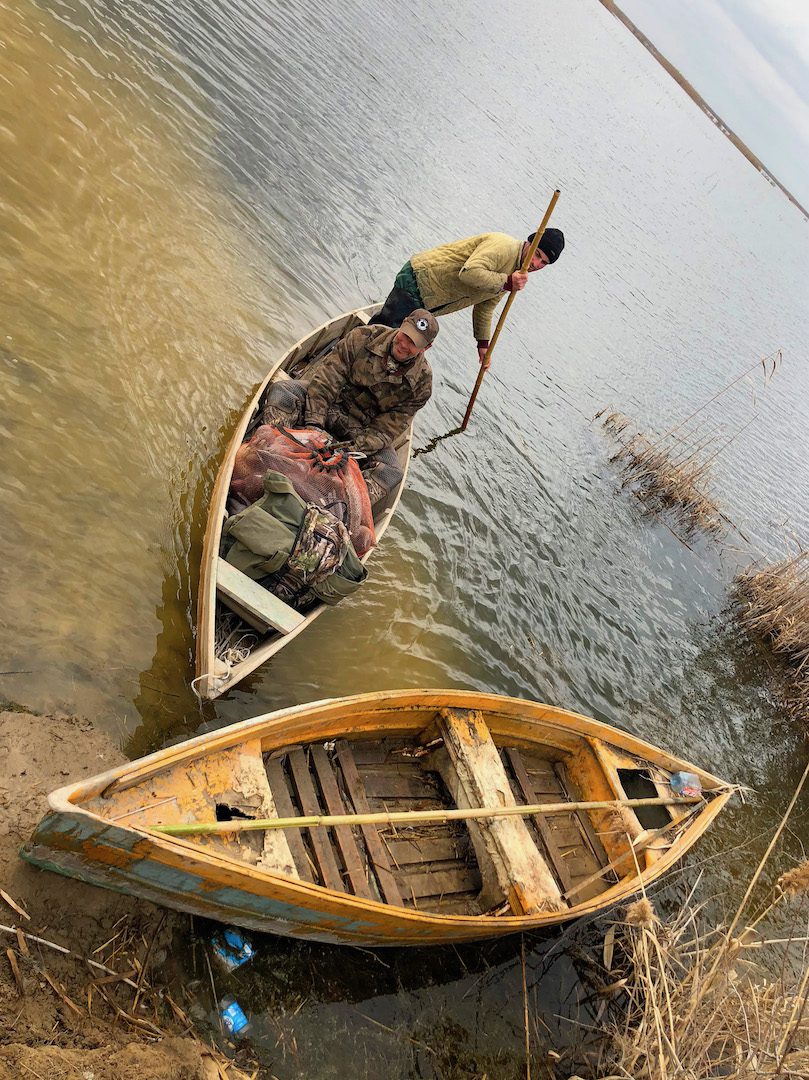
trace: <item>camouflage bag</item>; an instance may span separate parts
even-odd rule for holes
[[[350,545],[350,538],[345,525],[330,514],[323,513],[315,506],[310,504],[306,509],[293,546],[287,560],[285,570],[299,576],[303,584],[310,586],[317,584],[330,575],[342,564]]]

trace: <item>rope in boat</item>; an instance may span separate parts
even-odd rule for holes
[[[192,679],[191,689],[201,703],[203,699],[197,688],[197,684],[203,680],[208,679],[219,688],[230,680],[233,667],[243,662],[248,658],[259,639],[256,632],[243,629],[244,625],[234,613],[225,616],[218,622],[214,642],[214,654],[217,660],[225,666],[226,672],[214,674],[208,671]]]

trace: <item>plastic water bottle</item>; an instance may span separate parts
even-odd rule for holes
[[[699,778],[696,774],[685,771],[680,771],[672,774],[670,781],[670,786],[675,795],[683,797],[695,797],[701,795],[702,791],[702,786]]]
[[[220,1000],[218,1004],[221,1019],[226,1032],[233,1038],[240,1038],[247,1034],[250,1028],[250,1022],[238,1002],[230,995]]]
[[[237,929],[229,926],[215,934],[212,940],[213,953],[217,959],[227,970],[232,971],[241,966],[252,958],[254,954],[254,948],[248,939]]]

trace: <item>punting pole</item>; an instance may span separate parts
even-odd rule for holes
[[[668,806],[689,806],[704,802],[702,796],[683,798],[653,797],[647,798],[598,801],[568,802],[424,811],[410,811],[356,814],[304,816],[289,818],[249,819],[241,818],[225,821],[150,826],[150,831],[173,836],[182,836],[291,828],[331,827],[340,826],[429,823],[456,820],[528,816],[623,807]]]
[[[523,271],[527,270],[535,253],[553,210],[560,195],[558,188],[553,194],[541,223],[538,228],[520,269]],[[497,325],[486,354],[485,361],[490,360],[501,330],[517,292],[511,292],[500,316]],[[482,363],[460,428],[461,433],[466,430],[479,390],[486,372],[486,367]]]

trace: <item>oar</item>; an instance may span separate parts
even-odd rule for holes
[[[499,818],[625,807],[666,806],[685,806],[703,802],[701,797],[676,798],[652,797],[648,798],[600,801],[568,802],[424,811],[305,816],[289,818],[237,819],[226,821],[151,826],[151,831],[174,836],[201,835],[261,830],[362,825],[408,824],[487,818]]]
[[[501,314],[481,367],[460,428],[460,432],[465,431],[471,416],[472,410],[486,371],[485,363],[490,360],[501,330],[517,292],[511,292]],[[560,195],[558,188],[553,194],[548,207],[521,266],[521,271],[526,271],[530,265],[553,210]]]

